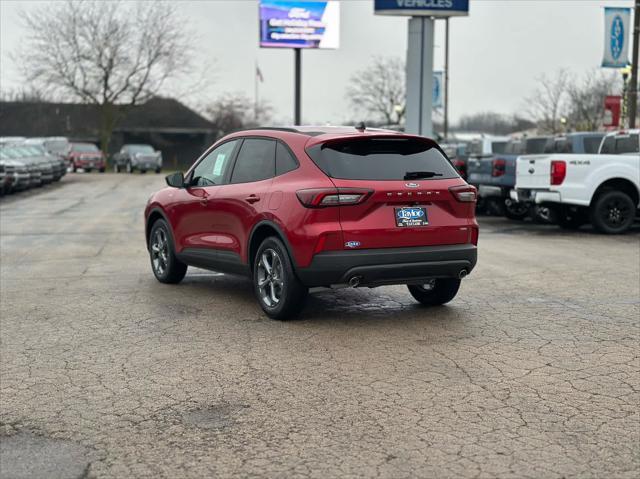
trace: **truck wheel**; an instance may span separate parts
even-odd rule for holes
[[[120,166],[116,161],[114,164],[114,172],[116,173],[120,173]]]
[[[157,174],[161,173],[162,169],[163,168],[159,167],[155,169],[155,173]]]
[[[508,198],[505,202],[505,207],[504,214],[508,219],[515,220],[524,220],[529,214],[530,209],[528,205],[524,203],[512,201]]]
[[[130,174],[131,174],[135,171],[134,170],[132,166],[130,161],[127,161],[126,166],[126,172]]]
[[[285,320],[293,318],[301,311],[309,290],[299,281],[294,272],[292,264],[285,246],[277,237],[268,237],[261,244],[254,259],[253,270],[253,283],[256,296],[264,312],[272,319]]]
[[[506,208],[504,199],[500,198],[488,198],[486,201],[486,208],[488,213],[492,216],[506,216]]]
[[[449,278],[433,279],[423,285],[408,285],[409,292],[417,301],[426,306],[438,306],[449,302],[455,297],[459,289],[461,283],[461,279]]]
[[[105,167],[102,167],[98,169],[99,173],[105,173],[106,169]]]
[[[590,220],[596,230],[602,233],[609,234],[619,234],[623,233],[629,229],[633,223],[636,210],[636,206],[630,196],[621,191],[613,191],[609,190],[602,193],[596,198],[590,209]]]
[[[72,172],[75,172],[73,173],[77,172],[77,167],[75,163],[72,163],[72,167],[71,165]]]

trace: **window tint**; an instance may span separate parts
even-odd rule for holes
[[[597,153],[602,139],[601,137],[587,137],[583,139],[584,145],[584,152],[588,154],[593,154]]]
[[[250,138],[244,140],[240,149],[237,160],[235,164],[231,180],[231,183],[241,183],[258,181],[273,177],[275,173],[275,157],[276,141],[267,139],[256,139]]]
[[[632,153],[640,151],[639,138],[638,134],[618,137],[616,138],[615,153],[617,154]]]
[[[573,149],[572,142],[567,138],[557,138],[555,139],[551,138],[546,141],[544,148],[544,153],[572,153]]]
[[[538,154],[543,153],[545,145],[547,141],[547,138],[535,138],[533,139],[527,139],[525,142],[525,151],[522,152],[522,154]]]
[[[503,141],[499,142],[492,142],[492,152],[495,154],[501,154],[505,153],[506,145],[507,147],[507,142]]]
[[[277,141],[276,152],[276,176],[286,173],[295,169],[299,166],[297,162],[287,148],[281,143]]]
[[[237,140],[232,140],[221,145],[212,151],[198,164],[194,170],[191,184],[199,186],[209,186],[223,184],[225,173],[229,165],[232,154],[237,143]]]
[[[604,139],[600,153],[605,154],[613,154],[615,149],[615,140],[613,136],[609,136]]]
[[[308,152],[313,161],[330,177],[344,179],[379,180],[397,180],[412,179],[410,173],[417,175],[424,173],[425,177],[418,177],[414,179],[427,179],[432,177],[438,179],[459,177],[456,171],[438,149],[425,142],[408,139],[355,139],[320,145],[310,148]]]

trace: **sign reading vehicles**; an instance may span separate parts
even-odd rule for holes
[[[469,12],[469,0],[375,0],[374,9],[376,14],[387,15],[416,16],[430,16],[437,17],[460,16],[467,16]]]

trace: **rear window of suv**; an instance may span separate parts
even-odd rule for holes
[[[405,138],[360,138],[327,143],[309,148],[308,154],[318,167],[329,176],[338,179],[371,180],[405,180],[408,174],[425,174],[418,179],[438,179],[455,178],[459,176],[457,172],[441,152],[434,146],[426,142]]]

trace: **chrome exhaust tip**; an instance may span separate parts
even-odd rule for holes
[[[463,279],[468,275],[468,271],[466,269],[462,269],[459,273],[458,277],[460,278],[458,279]]]
[[[358,276],[354,276],[350,278],[348,283],[350,287],[355,288],[360,284],[361,278]]]

